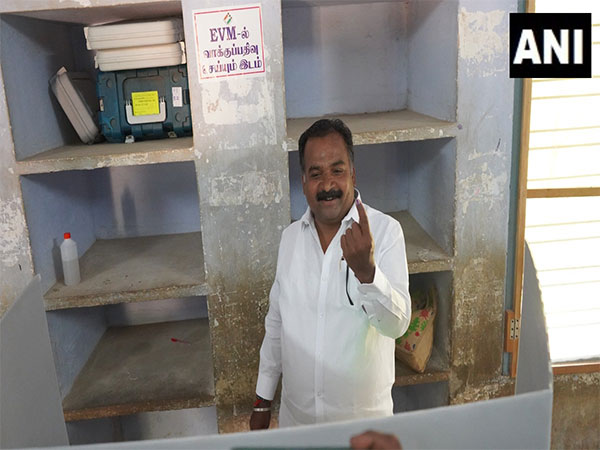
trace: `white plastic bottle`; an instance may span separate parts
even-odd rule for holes
[[[77,285],[80,281],[80,274],[77,245],[73,239],[71,239],[71,233],[64,233],[64,240],[60,247],[64,278],[65,285]]]

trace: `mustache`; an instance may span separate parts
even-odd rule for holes
[[[333,190],[325,191],[319,191],[316,196],[318,202],[324,200],[329,197],[337,198],[341,198],[342,194],[343,194],[341,190],[331,189]]]

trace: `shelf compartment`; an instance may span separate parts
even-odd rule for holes
[[[396,142],[402,142],[453,137],[458,133],[457,123],[444,121],[406,109],[405,110],[377,113],[342,115],[331,116],[342,120],[353,133],[353,145],[374,144]],[[288,151],[298,151],[298,140],[301,134],[320,117],[310,117],[308,118],[287,119],[287,134],[286,143]]]
[[[97,240],[80,259],[81,282],[74,286],[65,286],[60,280],[44,296],[47,310],[92,306],[204,295],[209,294],[205,278],[201,232],[105,240]]]
[[[335,115],[355,115],[359,118],[368,118],[369,113],[396,114],[406,109],[447,121],[456,121],[456,79],[458,52],[456,44],[458,33],[457,20],[458,8],[456,3],[440,1],[368,2],[357,0],[285,0],[282,4],[282,24],[286,110],[289,119]],[[443,36],[432,51],[431,36]],[[409,140],[400,133],[396,138],[393,134],[382,139]],[[293,126],[288,128],[288,137],[294,139]],[[419,134],[412,131],[406,134],[417,140]],[[360,143],[372,143],[372,136]],[[390,142],[390,140],[377,140],[374,142]],[[448,68],[440,72],[439,67]]]
[[[191,320],[125,327],[108,328],[76,379],[69,393],[63,401],[65,421],[73,421],[133,414],[142,412],[194,408],[215,405],[213,373],[208,319]],[[172,337],[179,341],[173,342]]]
[[[188,137],[143,141],[131,144],[105,143],[90,145],[65,145],[36,155],[17,162],[17,170],[20,175],[57,172],[71,170],[88,170],[106,167],[126,166],[173,162],[192,161],[194,157],[193,137]]]
[[[424,373],[418,373],[413,370],[400,361],[396,360],[396,371],[395,376],[396,380],[393,386],[404,386],[440,382],[449,380],[450,372],[447,361],[445,361],[438,349],[434,347]]]
[[[452,270],[453,266],[453,258],[442,250],[442,248],[432,239],[412,216],[408,211],[387,213],[392,217],[401,223],[405,239],[408,267],[410,274],[441,271]]]

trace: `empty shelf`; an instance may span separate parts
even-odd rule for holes
[[[436,139],[456,136],[458,127],[456,123],[444,121],[408,110],[402,110],[389,112],[330,116],[340,118],[352,131],[354,145],[372,144],[423,140],[428,139]],[[319,118],[314,117],[310,118],[287,119],[287,150],[298,150],[298,140],[303,131]]]
[[[39,154],[17,162],[17,170],[21,175],[41,173],[47,173],[70,170],[88,170],[105,167],[140,165],[170,162],[190,161],[194,159],[193,137],[185,137],[143,141],[131,144],[117,143],[102,143],[90,145],[83,144],[62,146]]]
[[[424,373],[419,373],[413,370],[400,361],[396,360],[396,372],[395,376],[396,380],[394,384],[396,386],[402,386],[437,382],[449,380],[450,371],[449,369],[447,360],[445,361],[439,351],[434,347]]]
[[[106,240],[97,240],[80,260],[81,282],[74,286],[65,286],[60,280],[44,296],[47,310],[174,298],[203,295],[209,293],[205,278],[201,232]]]
[[[404,233],[406,248],[409,273],[438,272],[436,271],[452,270],[452,257],[445,252],[425,231],[411,215],[408,211],[402,211],[398,212],[387,213],[400,222]]]
[[[210,342],[208,319],[191,320],[125,327],[108,328],[76,379],[69,393],[63,402],[65,420],[70,421],[133,414],[141,412],[193,408],[215,405],[212,357]]]

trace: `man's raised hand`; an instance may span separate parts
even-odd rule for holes
[[[341,238],[341,246],[344,257],[348,265],[361,283],[372,283],[375,275],[374,249],[374,245],[366,212],[361,201],[357,199],[356,202],[359,218],[359,223],[355,222],[349,227]]]

